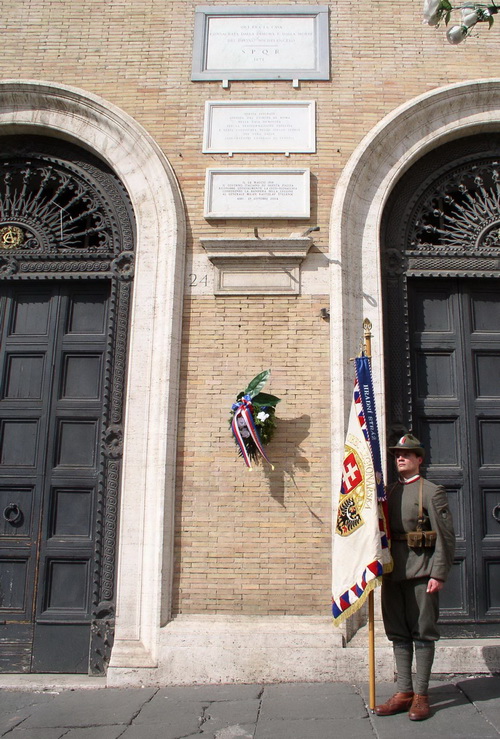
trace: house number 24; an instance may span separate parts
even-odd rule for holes
[[[189,287],[206,286],[208,285],[208,275],[204,275],[200,277],[197,273],[191,273],[188,275],[189,283]]]

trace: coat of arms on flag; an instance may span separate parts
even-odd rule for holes
[[[382,574],[392,569],[387,530],[386,499],[383,481],[375,406],[369,359],[364,356],[355,359],[356,377],[351,410],[345,444],[341,486],[333,538],[333,585],[332,606],[335,625],[339,624],[360,607],[371,590],[381,583]]]

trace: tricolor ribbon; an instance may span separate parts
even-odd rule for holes
[[[250,395],[245,395],[236,403],[231,406],[234,413],[231,423],[232,431],[247,467],[252,469],[251,462],[240,427],[237,422],[239,418],[243,419],[244,425],[247,429],[258,450],[265,460],[274,468],[267,456],[262,445],[257,428],[256,428],[253,417],[253,407]]]

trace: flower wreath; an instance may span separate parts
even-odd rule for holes
[[[276,425],[275,412],[276,406],[281,400],[276,396],[261,392],[270,375],[270,370],[266,370],[255,376],[245,389],[237,395],[236,401],[232,406],[230,417],[230,425],[236,443],[247,467],[251,468],[251,462],[257,460],[259,453],[271,465],[263,447],[271,441]]]

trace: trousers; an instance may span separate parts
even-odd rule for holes
[[[440,638],[437,626],[439,611],[439,600],[438,593],[426,593],[428,577],[414,579],[410,580],[394,581],[388,577],[384,577],[382,588],[382,614],[387,638],[393,642],[436,641]]]

